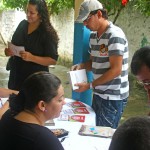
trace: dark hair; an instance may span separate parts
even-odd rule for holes
[[[58,93],[57,93],[59,86],[60,88],[61,83],[60,79],[54,75],[50,73],[41,71],[42,72],[38,72],[31,75],[25,80],[20,91],[19,90],[19,94],[15,96],[13,95],[10,96],[10,108],[14,115],[25,109],[27,109],[33,111],[34,107],[37,105],[40,100],[42,100],[46,102],[50,102]]]
[[[53,27],[50,21],[50,16],[48,10],[47,4],[46,4],[45,0],[29,0],[29,2],[27,3],[34,5],[36,5],[37,9],[38,12],[41,17],[41,25],[44,31],[48,31],[50,33],[52,41],[56,42],[58,44],[59,39],[57,33]]]
[[[144,47],[143,47],[137,50],[134,54],[132,58],[131,65],[131,72],[135,75],[137,75],[143,65],[145,65],[150,68],[150,46],[146,46]]]
[[[97,12],[99,10],[102,12],[102,17],[106,19],[108,19],[107,9],[106,11],[106,9],[98,9],[90,12],[91,15],[95,15]]]
[[[150,117],[144,116],[146,117],[133,117],[124,122],[115,132],[112,138],[111,144],[110,145],[109,150],[150,150]]]

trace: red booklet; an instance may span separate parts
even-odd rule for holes
[[[89,112],[86,108],[82,107],[80,108],[76,108],[72,111],[76,114],[89,114]]]
[[[86,107],[83,103],[79,101],[74,101],[76,102],[71,102],[70,105],[74,108],[82,107]]]
[[[69,116],[69,121],[76,122],[84,122],[85,120],[85,116],[81,115],[83,116],[79,115],[71,115],[73,116]]]
[[[66,121],[79,122],[84,122],[85,120],[85,116],[83,115],[76,115],[78,114],[73,115],[69,114],[71,115],[65,114],[61,114],[58,119],[58,120],[62,121]]]

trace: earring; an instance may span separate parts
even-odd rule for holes
[[[47,109],[45,109],[44,112],[47,112]]]

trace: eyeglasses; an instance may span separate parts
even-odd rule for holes
[[[90,12],[90,16],[89,16],[82,22],[88,22],[89,20],[93,15],[97,14],[97,11],[100,9],[96,10]]]
[[[145,86],[149,86],[150,84],[150,80],[149,82],[137,81],[138,83]]]
[[[93,15],[89,16],[82,22],[88,22],[89,20],[92,16]]]

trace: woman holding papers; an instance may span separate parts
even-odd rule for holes
[[[58,54],[57,50],[58,46],[58,37],[56,32],[50,22],[48,11],[46,4],[44,0],[29,0],[27,7],[26,16],[27,14],[27,20],[25,20],[21,21],[13,35],[11,43],[13,46],[17,46],[15,50],[21,48],[20,57],[16,56],[12,49],[8,46],[9,47],[5,49],[5,52],[6,56],[11,56],[6,69],[10,70],[10,75],[9,79],[8,86],[10,89],[19,90],[24,80],[31,74],[38,71],[49,71],[48,66],[51,65],[55,65],[58,58]],[[24,47],[25,51],[23,49]]]
[[[64,91],[59,78],[54,75],[47,72],[38,72],[31,75],[27,78],[23,84],[21,89],[18,95],[12,95],[10,98],[10,109],[2,117],[0,121],[0,149],[5,150],[13,149],[16,150],[62,150],[64,149],[58,139],[48,128],[44,127],[45,122],[51,119],[57,118],[60,114],[62,108],[65,103],[64,98]]]

